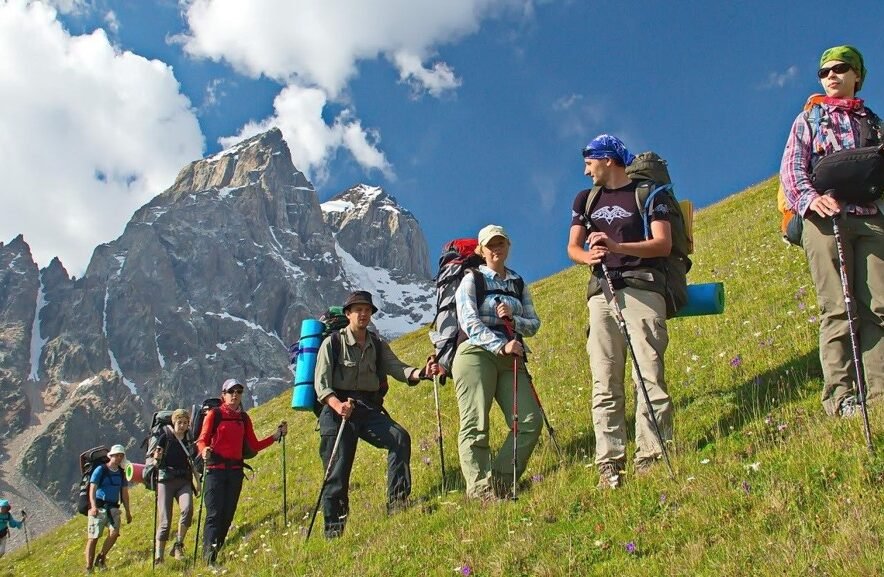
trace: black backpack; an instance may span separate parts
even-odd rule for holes
[[[208,398],[198,408],[196,405],[192,406],[190,436],[195,444],[199,437],[207,414],[211,411],[215,411],[213,427],[209,436],[209,440],[213,439],[222,420],[235,420],[222,418],[220,408],[223,401],[219,398]],[[205,465],[202,455],[197,452],[193,460],[193,466],[198,479],[202,481]],[[242,456],[244,460],[250,459],[256,456],[257,452],[248,442],[244,431]],[[244,409],[236,420],[244,421],[244,425],[251,421],[247,413]],[[250,466],[244,463],[236,463],[246,469],[252,470]]]
[[[93,472],[96,468],[109,462],[108,453],[109,449],[104,445],[87,450],[80,454],[79,461],[81,476],[81,481],[79,485],[77,504],[77,511],[83,515],[87,515],[90,508],[89,493],[90,480]],[[98,481],[98,487],[103,481],[106,470],[104,467]]]
[[[450,374],[454,356],[458,345],[466,340],[466,336],[461,329],[457,317],[455,295],[463,276],[469,272],[474,273],[479,265],[484,264],[484,259],[475,252],[478,242],[470,237],[450,241],[444,245],[439,260],[439,268],[435,279],[437,296],[436,301],[436,310],[429,336],[434,347],[436,360],[444,369],[446,375]],[[481,305],[486,295],[492,293],[505,293],[521,300],[524,289],[524,280],[519,276],[514,282],[514,291],[487,291],[483,274],[475,274],[477,303]],[[439,380],[444,384],[446,376],[442,375]]]
[[[172,419],[173,410],[162,410],[154,413],[150,430],[150,435],[142,441],[141,448],[146,451],[146,455],[142,477],[142,482],[148,490],[156,491],[159,478],[159,471],[163,466],[163,461],[154,459],[153,454],[161,439],[165,438],[166,442],[162,447],[163,457],[167,454],[174,435]],[[181,444],[188,459],[188,467],[192,466],[192,458],[196,451],[195,446],[195,439],[188,430]]]

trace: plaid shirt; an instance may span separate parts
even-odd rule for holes
[[[506,278],[501,278],[492,270],[483,264],[476,269],[477,273],[483,275],[486,285],[486,297],[478,308],[474,274],[465,274],[459,285],[455,296],[457,315],[461,329],[466,333],[469,343],[483,348],[496,354],[508,343],[503,320],[496,313],[495,297],[512,308],[515,331],[524,336],[533,336],[541,326],[527,284],[523,289],[521,301],[508,295],[488,294],[491,290],[504,290],[516,293],[515,279],[520,277],[514,272],[506,268]]]
[[[806,216],[811,202],[819,196],[812,183],[812,176],[813,167],[820,158],[833,152],[857,147],[860,118],[866,116],[866,109],[852,110],[824,103],[819,105],[822,109],[819,130],[814,134],[809,121],[810,111],[802,112],[793,123],[782,158],[780,176],[788,207],[799,215]],[[847,205],[848,212],[859,215],[875,214],[877,210],[874,205]]]

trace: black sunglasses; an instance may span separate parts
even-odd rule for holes
[[[245,389],[239,388],[233,388],[235,389],[230,389],[226,391],[228,394],[239,395],[243,394],[244,390]]]
[[[827,77],[832,70],[837,74],[843,74],[852,69],[851,65],[847,63],[839,63],[830,67],[824,67],[819,69],[817,74],[820,79],[823,79]]]

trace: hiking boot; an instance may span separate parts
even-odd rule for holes
[[[178,560],[184,559],[185,556],[183,543],[179,541],[176,541],[170,550],[169,555],[174,558]]]
[[[409,508],[410,504],[407,499],[395,499],[395,500],[388,502],[386,506],[388,516],[392,516]]]
[[[336,539],[342,537],[344,530],[344,523],[334,523],[330,524],[325,524],[324,535],[326,539]]]
[[[622,479],[622,465],[615,462],[606,462],[598,466],[599,480],[597,486],[598,489],[615,489],[620,487]]]
[[[659,461],[660,457],[658,455],[653,457],[647,457],[637,458],[634,463],[635,476],[643,476],[651,472],[652,470]]]
[[[104,554],[98,554],[95,559],[94,568],[105,570],[106,568],[106,559]]]
[[[851,418],[860,414],[861,408],[856,397],[854,396],[849,396],[842,400],[839,409],[839,416],[842,418]]]

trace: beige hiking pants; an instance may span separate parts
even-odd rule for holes
[[[587,345],[593,382],[592,401],[592,413],[596,444],[596,464],[610,462],[625,463],[627,438],[625,408],[625,368],[628,349],[626,341],[617,322],[614,311],[603,294],[589,298],[590,329]],[[664,378],[664,356],[668,343],[665,315],[665,302],[663,296],[654,292],[629,287],[616,291],[616,297],[623,313],[634,352],[664,441],[672,440],[673,407]],[[639,386],[634,366],[632,372],[636,402],[635,429],[637,459],[661,457],[662,452]]]
[[[837,416],[840,404],[845,398],[856,393],[855,386],[856,376],[849,327],[839,271],[839,261],[831,219],[823,219],[815,216],[805,220],[802,237],[802,242],[817,295],[820,318],[819,352],[824,381],[822,403],[827,414]],[[884,398],[884,293],[884,215],[880,213],[874,216],[862,217],[848,215],[839,222],[846,263],[848,284],[853,297],[860,351],[868,393],[868,400],[877,401]]]

